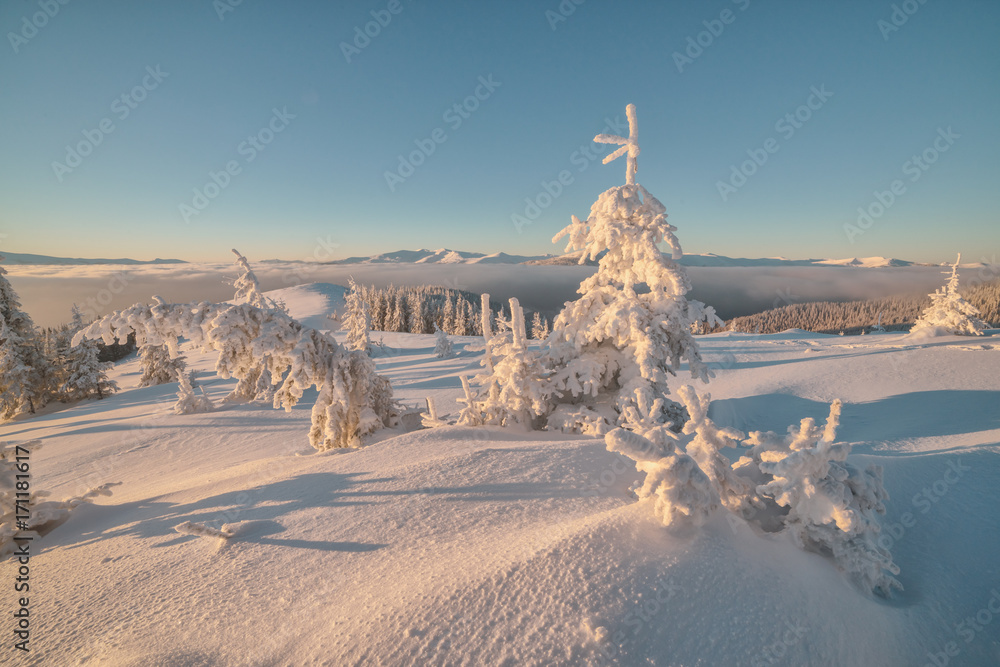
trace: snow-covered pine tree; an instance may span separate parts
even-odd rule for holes
[[[178,376],[179,369],[183,367],[183,357],[171,358],[166,345],[144,345],[139,348],[139,354],[141,375],[137,386],[141,387],[154,386],[176,381]]]
[[[352,277],[349,281],[349,288],[346,298],[346,312],[343,323],[343,328],[347,333],[345,345],[348,349],[360,351],[370,355],[371,351],[370,331],[371,323],[368,306],[359,287]]]
[[[436,333],[436,340],[434,352],[437,358],[451,358],[454,354],[451,341],[450,340],[447,333],[441,328],[435,325]]]
[[[52,394],[52,388],[45,379],[50,376],[49,361],[43,353],[43,344],[29,315],[22,310],[17,294],[6,277],[6,270],[0,265],[0,419],[9,419],[24,413],[34,413],[36,409],[44,406]]]
[[[179,366],[177,375],[178,387],[177,395],[178,399],[173,408],[174,414],[192,414],[209,412],[214,410],[214,405],[201,386],[197,383],[195,371],[187,371],[183,364]]]
[[[959,281],[958,269],[961,258],[961,253],[951,269],[950,276],[945,286],[930,294],[931,303],[916,322],[911,330],[912,333],[943,333],[959,335],[983,335],[983,330],[987,328],[986,324],[980,317],[980,312],[963,298],[958,291]]]
[[[486,424],[507,425],[517,424],[527,428],[533,427],[533,415],[542,413],[543,402],[543,370],[539,363],[539,353],[528,348],[523,312],[516,298],[510,298],[512,318],[509,322],[500,318],[500,331],[490,338],[482,364],[488,371],[475,378],[483,389],[478,407]]]
[[[99,361],[99,347],[95,340],[84,340],[66,350],[63,362],[64,380],[59,392],[65,401],[77,401],[95,397],[100,399],[117,391],[118,387],[116,382],[108,378],[107,372],[113,364]],[[73,334],[83,329],[85,325],[79,309],[74,303],[72,310],[72,322],[70,328]]]
[[[266,355],[256,360],[251,354],[242,359],[251,365],[245,374],[239,375],[240,379],[235,388],[223,400],[229,402],[271,402],[274,397],[274,379],[271,374]],[[288,317],[287,309],[282,305],[267,297],[260,291],[259,282],[248,261],[238,250],[231,249],[237,259],[235,261],[240,273],[233,283],[236,291],[233,301],[237,304],[247,304],[262,310],[275,312],[281,316]],[[247,332],[237,327],[230,330],[233,336],[245,339]]]
[[[621,148],[604,158],[605,163],[627,154],[626,184],[601,193],[585,222],[572,215],[572,223],[553,238],[553,243],[568,235],[567,251],[581,251],[579,263],[599,259],[597,272],[579,285],[580,298],[567,304],[557,318],[549,336],[543,362],[551,374],[544,392],[550,403],[595,403],[600,394],[610,394],[612,412],[603,412],[609,430],[614,424],[627,425],[628,408],[659,406],[657,415],[643,415],[659,422],[671,422],[678,431],[689,418],[683,406],[671,400],[655,401],[669,393],[667,382],[686,360],[692,376],[706,382],[712,376],[691,333],[691,324],[704,319],[713,326],[722,324],[712,308],[684,297],[691,287],[685,271],[677,261],[682,255],[681,247],[666,218],[664,206],[635,180],[639,150],[635,105],[626,107],[631,131],[628,138],[598,135],[596,142],[620,144]],[[665,241],[672,250],[672,259],[666,259],[657,244]]]

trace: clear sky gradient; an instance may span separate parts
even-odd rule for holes
[[[957,0],[890,2],[782,2],[714,0],[709,2],[431,2],[427,0],[336,2],[195,1],[177,2],[6,0],[0,8],[0,250],[64,256],[226,260],[233,245],[251,258],[329,258],[419,247],[531,254],[562,252],[550,239],[575,214],[583,218],[601,191],[624,182],[625,163],[599,164],[611,148],[591,143],[600,131],[624,132],[625,105],[637,105],[642,153],[636,179],[664,203],[686,251],[738,256],[839,257],[883,255],[919,261],[945,262],[962,250],[964,261],[1000,261],[998,158],[1000,154],[1000,2]],[[412,172],[399,164],[420,148],[425,148]],[[858,225],[859,206],[874,214]]]

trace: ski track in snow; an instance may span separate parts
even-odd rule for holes
[[[170,415],[176,384],[137,389],[138,363],[133,357],[116,364],[121,393],[1,427],[4,441],[43,439],[44,447],[32,456],[33,484],[61,499],[106,482],[122,481],[112,497],[79,507],[67,521],[32,546],[32,651],[26,664],[49,665],[607,665],[801,665],[916,665],[954,640],[960,652],[954,664],[1000,664],[1000,613],[967,643],[955,626],[988,605],[992,590],[1000,590],[1000,356],[996,337],[935,339],[923,345],[901,342],[898,334],[873,335],[856,344],[839,337],[788,331],[773,335],[718,334],[697,339],[716,377],[696,390],[713,394],[711,417],[721,426],[781,432],[804,417],[824,418],[833,399],[844,399],[840,439],[854,444],[851,461],[884,465],[893,552],[905,591],[889,602],[861,595],[826,559],[718,514],[697,535],[668,534],[628,492],[639,476],[597,439],[555,433],[452,427],[407,433],[382,431],[360,450],[317,454],[307,444],[311,392],[289,414],[263,405],[224,405],[217,413]],[[441,415],[456,415],[461,375],[479,372],[476,338],[452,337],[458,357],[435,359],[433,335],[373,334],[386,344],[374,357],[404,403],[416,406],[432,395]],[[338,296],[293,288],[283,296],[293,314],[321,321]],[[215,378],[212,357],[184,350],[206,391],[217,403],[236,383]],[[185,521],[236,533],[226,540],[174,532]],[[12,582],[15,564],[5,562],[0,577]]]

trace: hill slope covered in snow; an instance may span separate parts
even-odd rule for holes
[[[0,427],[4,441],[42,440],[45,446],[32,456],[33,484],[62,499],[102,482],[122,481],[112,497],[81,508],[32,548],[33,645],[28,664],[314,664],[723,665],[915,665],[955,648],[954,664],[995,664],[1000,661],[999,614],[980,612],[1000,605],[1000,512],[999,338],[911,340],[895,333],[855,339],[791,332],[767,336],[719,334],[698,339],[717,377],[710,385],[713,418],[722,426],[780,431],[804,417],[823,418],[833,398],[845,400],[839,439],[853,444],[852,462],[883,465],[890,498],[883,526],[905,590],[890,602],[868,597],[848,582],[830,560],[720,514],[697,534],[669,534],[629,493],[639,476],[629,460],[607,452],[602,439],[495,428],[382,431],[361,450],[315,454],[306,442],[312,394],[288,414],[260,405],[226,405],[211,414],[170,414],[176,384],[137,389],[138,362],[122,360],[114,371],[122,393]],[[433,335],[387,334],[375,360],[403,402],[415,406],[431,395],[444,415],[457,413],[460,376],[478,370],[477,338],[456,338],[457,358],[435,359]],[[319,323],[340,296],[321,286],[299,286],[280,295],[295,316]],[[212,357],[185,351],[212,399],[220,400],[235,382],[214,377]],[[236,535],[227,541],[175,532],[184,521],[231,528]],[[16,564],[4,562],[0,574],[11,582]]]

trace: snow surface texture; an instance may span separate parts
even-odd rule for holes
[[[795,332],[767,335],[723,334],[699,337],[704,360],[714,372],[710,417],[719,429],[781,433],[807,415],[822,423],[834,398],[843,398],[837,440],[852,444],[848,464],[882,466],[888,498],[880,541],[891,549],[904,589],[889,603],[861,594],[828,558],[802,550],[788,533],[760,531],[730,512],[714,514],[691,536],[672,535],[630,492],[643,475],[596,438],[463,427],[376,434],[374,443],[345,454],[303,456],[311,395],[287,413],[256,404],[224,404],[216,413],[173,415],[174,385],[138,388],[139,360],[121,361],[110,374],[123,390],[113,396],[0,427],[0,439],[12,441],[42,440],[46,446],[32,453],[33,484],[59,498],[75,497],[108,481],[123,481],[113,497],[78,507],[71,518],[33,544],[32,578],[45,584],[32,599],[35,637],[28,664],[203,665],[373,664],[660,665],[925,665],[955,641],[954,665],[991,665],[1000,662],[999,615],[981,611],[1000,604],[1000,511],[1000,390],[1000,331],[982,338],[944,337],[916,345],[893,333],[854,339]],[[387,334],[373,361],[404,403],[414,407],[432,396],[442,417],[456,417],[463,377],[478,372],[482,338],[452,337],[456,358],[436,359],[434,335]],[[185,345],[184,353],[217,405],[237,382],[212,375],[216,357]],[[225,541],[178,534],[173,527],[186,521],[236,533]],[[12,582],[16,563],[3,562],[0,577]],[[328,288],[302,290],[302,304]],[[732,461],[749,451],[720,448]]]

